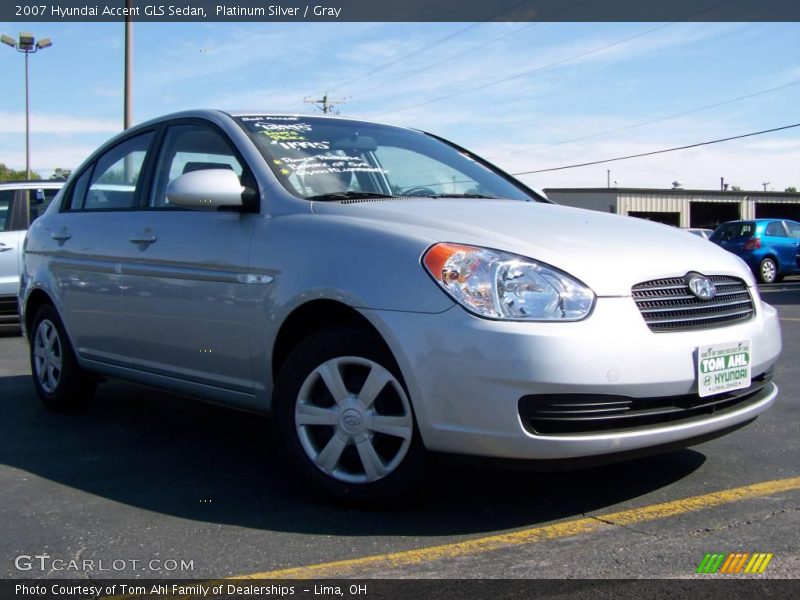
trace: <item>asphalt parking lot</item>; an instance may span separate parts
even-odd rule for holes
[[[104,383],[86,413],[52,415],[39,404],[30,380],[26,344],[19,336],[0,337],[0,573],[7,578],[157,577],[208,578],[239,576],[509,578],[564,577],[691,577],[706,552],[767,552],[775,555],[762,577],[796,577],[800,570],[800,330],[800,280],[762,288],[764,299],[779,308],[785,348],[775,379],[781,391],[777,405],[744,430],[694,448],[622,464],[566,473],[533,473],[441,464],[425,493],[407,507],[389,511],[356,511],[318,503],[291,485],[272,451],[268,420],[120,382]],[[69,561],[94,561],[95,572],[69,570]],[[47,559],[17,559],[45,555]]]

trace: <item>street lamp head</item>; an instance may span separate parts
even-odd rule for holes
[[[52,41],[48,38],[44,38],[38,41],[36,45],[36,46],[39,50],[53,46],[52,45]]]
[[[18,49],[25,51],[30,51],[34,49],[35,39],[33,35],[29,33],[20,33],[19,36]]]
[[[0,35],[0,42],[9,46],[13,48],[16,48],[16,40],[15,40],[9,36],[5,35]]]

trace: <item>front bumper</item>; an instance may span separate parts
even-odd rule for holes
[[[599,298],[592,316],[583,321],[572,323],[528,323],[485,320],[471,315],[457,306],[436,315],[382,311],[364,311],[384,336],[398,361],[408,387],[424,443],[429,450],[490,457],[546,460],[584,457],[638,450],[697,438],[747,422],[768,408],[777,396],[777,387],[770,382],[742,406],[673,423],[650,425],[627,430],[566,435],[538,435],[526,429],[519,414],[519,401],[524,396],[567,394],[623,396],[633,398],[684,396],[697,392],[696,351],[699,346],[751,339],[751,370],[754,377],[771,369],[781,352],[781,336],[776,311],[755,297],[756,317],[746,322],[715,328],[654,334],[647,326],[631,298]]]

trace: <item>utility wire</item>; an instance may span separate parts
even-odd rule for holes
[[[376,66],[351,78],[320,91],[319,94],[326,90],[334,91],[357,80],[367,77],[375,73],[400,62],[417,55],[429,49],[440,45],[479,26],[484,24],[484,21],[471,24],[455,32],[417,49],[407,54]],[[516,8],[521,4],[525,3],[527,0],[521,0],[511,5],[506,7],[490,15],[486,21],[491,21],[500,15]]]
[[[563,170],[612,162],[655,155],[709,145],[734,140],[800,127],[800,123],[796,123],[790,125],[718,139],[665,149],[612,158],[562,166],[521,172],[512,173],[512,175],[518,176]]]
[[[487,47],[530,28],[551,20],[558,16],[592,0],[581,0],[581,1],[555,13],[540,21],[533,22],[494,38],[488,41],[470,48],[428,65],[422,68],[410,71],[396,78],[388,80],[352,94],[350,97],[363,96],[375,90],[384,88],[389,85],[391,85],[427,71],[476,51]]]
[[[471,24],[430,44],[424,46],[410,53],[394,59],[374,67],[353,77],[328,88],[330,91],[334,91],[355,81],[362,79],[397,63],[417,55],[428,49],[435,47],[476,27],[483,24],[482,22]]]
[[[538,144],[525,148],[486,156],[485,158],[493,158],[513,154],[520,154],[532,151],[541,148],[550,147],[572,143],[606,135],[608,134],[621,132],[691,114],[741,101],[788,88],[800,84],[800,79],[787,84],[775,87],[738,97],[680,112],[621,127],[556,142]]]
[[[535,68],[469,88],[417,103],[400,107],[395,109],[368,114],[369,118],[403,111],[434,103],[517,79],[594,54],[598,53],[634,40],[679,23],[687,21],[703,13],[707,12],[730,2],[732,0],[723,0],[723,1],[692,14],[679,21],[669,22],[628,37],[543,65]]]
[[[550,68],[564,64],[580,58],[606,50],[618,45],[631,41],[675,24],[677,22],[670,22],[647,30],[638,34],[586,51],[519,73],[459,91],[451,93],[421,102],[404,106],[394,109],[370,114],[369,117],[380,116],[419,107],[455,97],[468,93],[480,90],[540,72]]]

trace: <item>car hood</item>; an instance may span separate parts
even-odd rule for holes
[[[682,276],[692,271],[708,275],[716,274],[738,276],[753,285],[752,275],[739,258],[703,239],[676,228],[640,219],[550,204],[507,200],[453,199],[411,199],[399,198],[349,202],[313,203],[314,213],[368,220],[370,228],[419,238],[427,245],[437,242],[447,242],[478,245],[519,254],[548,264],[570,274],[585,283],[599,296],[629,296],[633,284],[660,278]]]

